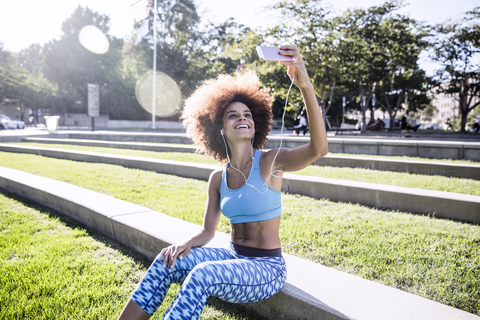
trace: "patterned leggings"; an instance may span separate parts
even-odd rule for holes
[[[237,303],[243,303],[254,302],[266,299],[277,293],[284,286],[286,279],[286,265],[283,257],[248,257],[242,256],[229,249],[219,248],[207,248],[201,247],[192,249],[189,255],[182,260],[178,259],[172,272],[163,267],[163,258],[156,258],[148,270],[144,278],[131,297],[145,312],[151,315],[156,311],[161,304],[168,290],[171,283],[183,283],[177,296],[162,319],[199,319],[208,296],[214,296],[228,302]]]

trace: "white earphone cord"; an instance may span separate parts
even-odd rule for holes
[[[221,131],[223,140],[226,148],[226,153],[229,165],[237,171],[241,173],[245,180],[245,184],[255,189],[261,194],[265,194],[268,190],[268,182],[271,176],[278,177],[283,177],[283,171],[279,170],[272,171],[274,164],[279,153],[281,149],[283,140],[283,131],[285,122],[284,120],[287,108],[288,103],[288,99],[290,91],[294,83],[294,73],[292,76],[292,81],[288,91],[286,99],[283,113],[282,118],[281,137],[280,146],[272,162],[271,167],[270,173],[265,183],[266,188],[264,192],[262,192],[257,188],[253,185],[249,184],[247,177],[243,173],[243,172],[232,165],[228,153],[228,148],[225,139],[223,135],[223,131]],[[277,171],[282,173],[282,175],[274,175]],[[253,147],[253,141],[254,137],[252,140],[252,149]],[[253,154],[252,159],[253,161]]]

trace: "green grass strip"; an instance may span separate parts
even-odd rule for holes
[[[304,169],[294,173],[297,174],[336,179],[373,183],[430,190],[452,192],[480,196],[480,180],[426,175],[384,171],[356,168],[347,168],[316,166],[311,165]],[[42,147],[47,147],[114,154],[145,157],[150,158],[210,164],[218,164],[213,159],[205,159],[204,155],[188,153],[164,152],[159,152],[135,150],[110,148],[67,145],[55,145],[35,143],[21,144],[24,145]]]
[[[95,233],[91,234],[66,218],[59,219],[55,214],[29,202],[24,203],[1,193],[0,195],[0,319],[116,319],[130,295],[147,270],[141,260],[132,258],[135,254],[119,249],[116,243]],[[200,319],[235,319],[252,320],[257,319],[230,305],[210,299]],[[180,285],[173,285],[160,309],[151,319],[160,319],[178,292]]]
[[[284,251],[291,254],[390,286],[476,314],[480,316],[480,226],[393,211],[382,211],[358,205],[319,200],[297,195],[284,194],[282,200],[283,210],[280,234]],[[31,155],[0,152],[0,163],[5,166],[64,181],[153,209],[201,225],[206,199],[207,182],[110,165],[76,162]],[[222,217],[218,231],[229,232],[229,222]]]

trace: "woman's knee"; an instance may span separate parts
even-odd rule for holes
[[[214,263],[210,262],[203,262],[196,265],[190,272],[185,280],[185,284],[194,283],[197,287],[198,285],[202,286],[207,287],[213,284],[218,276],[218,270],[214,267]]]

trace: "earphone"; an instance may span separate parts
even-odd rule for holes
[[[242,171],[234,167],[231,163],[228,153],[228,147],[224,136],[223,129],[220,130],[221,135],[225,145],[227,158],[228,159],[228,163],[232,168],[241,173],[245,180],[245,184],[255,189],[261,194],[265,194],[268,190],[268,182],[271,176],[278,177],[278,178],[283,176],[283,171],[279,170],[274,170],[273,172],[273,167],[277,157],[281,149],[283,140],[283,131],[285,123],[285,117],[288,101],[289,94],[292,87],[294,83],[294,73],[292,76],[292,81],[287,93],[287,96],[285,102],[284,111],[282,116],[282,120],[281,135],[280,145],[274,158],[272,162],[269,176],[264,184],[266,188],[264,192],[262,192],[257,188],[253,185],[249,184],[247,178]],[[252,150],[251,148],[252,156],[252,161],[254,160],[253,149],[253,144],[255,136],[255,129],[254,134],[252,140]],[[282,175],[279,176],[275,175],[275,172],[281,172]]]

